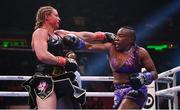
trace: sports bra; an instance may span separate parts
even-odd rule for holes
[[[115,70],[115,72],[120,73],[136,73],[141,72],[141,68],[142,66],[139,59],[138,52],[138,48],[139,47],[135,46],[130,50],[131,53],[128,59],[126,59],[126,60],[122,66]],[[111,62],[112,66],[113,67],[114,67],[113,64],[114,66],[113,60],[113,58]]]

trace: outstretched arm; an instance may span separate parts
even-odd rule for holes
[[[61,36],[64,36],[68,34],[73,34],[82,39],[88,42],[91,42],[96,40],[97,39],[96,36],[93,32],[88,32],[84,31],[80,32],[71,31],[63,30],[56,30],[55,33]]]
[[[109,43],[96,44],[98,43],[92,44],[87,43],[86,45],[86,49],[91,50],[104,51],[108,51],[112,45],[112,43],[111,43],[107,42]]]
[[[56,30],[55,33],[60,34],[58,35],[63,36],[69,34],[73,34],[77,36],[87,42],[93,42],[95,41],[98,42],[96,41],[103,42],[101,41],[106,42],[111,42],[115,39],[116,35],[112,33],[108,32],[93,32],[95,33],[91,32],[84,31],[78,32],[63,30]]]
[[[98,42],[94,43],[91,43],[87,42],[84,40],[83,40],[76,35],[74,34],[68,34],[64,36],[62,40],[62,41],[64,45],[64,46],[68,47],[72,49],[82,49],[95,50],[106,51],[110,48],[112,44],[111,42],[101,43],[96,43]]]

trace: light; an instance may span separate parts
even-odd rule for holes
[[[7,48],[9,47],[9,42],[5,41],[3,42],[2,43],[2,47]]]
[[[147,47],[145,48],[149,49],[153,49],[157,51],[163,51],[164,49],[168,49],[169,45],[168,47],[168,44],[162,44],[160,45],[147,45]]]
[[[165,6],[161,8],[155,13],[154,13],[151,15],[141,23],[137,23],[139,24],[136,28],[135,26],[136,31],[136,35],[138,36],[137,42],[140,43],[145,39],[146,39],[146,36],[151,34],[156,31],[154,30],[156,29],[161,26],[162,26],[163,22],[164,24],[165,22],[169,17],[170,16],[171,16],[176,13],[179,13],[180,7],[180,0],[172,0],[172,2]],[[147,26],[148,23],[148,28]]]
[[[14,39],[13,40],[11,39],[4,39],[2,40],[1,38],[0,43],[0,47],[5,48],[15,48],[28,47],[28,44],[27,46],[26,40],[22,40],[21,38],[21,40],[17,39],[18,40]]]
[[[172,48],[174,48],[174,46],[175,45],[171,44],[169,46],[170,50]]]

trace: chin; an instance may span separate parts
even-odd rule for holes
[[[118,51],[122,51],[121,52],[125,49],[119,48],[121,47],[116,47],[117,52]]]
[[[60,25],[58,24],[56,24],[55,29],[59,29]]]
[[[57,28],[60,28],[60,25],[58,23]]]
[[[120,48],[116,47],[115,48],[117,51],[122,50]]]
[[[57,26],[53,28],[56,30],[59,29],[59,26]]]

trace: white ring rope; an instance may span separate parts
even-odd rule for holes
[[[175,73],[180,71],[180,66],[178,66],[174,68],[167,71],[163,72],[159,74],[158,73],[158,78],[162,78],[166,76],[168,76]]]
[[[4,91],[2,92],[1,90],[0,95],[0,96],[13,97],[25,97],[29,96],[28,92],[16,92],[8,91]],[[86,92],[86,96],[89,97],[113,97],[114,93],[112,92]]]
[[[92,76],[94,77],[90,76],[81,76],[81,80],[84,81],[113,81],[113,76],[105,76],[107,77],[101,76]]]
[[[81,80],[84,81],[113,81],[113,77],[111,76],[105,76],[107,77],[99,76],[81,76]],[[32,77],[30,76],[0,76],[0,80],[17,80],[22,81],[27,80]]]
[[[174,79],[175,78],[171,77],[167,76],[168,77],[158,78],[156,81],[156,82],[161,83],[172,83]]]
[[[13,80],[23,81],[27,80],[32,77],[30,76],[0,76],[0,80],[11,80],[15,81]]]
[[[81,76],[81,80],[84,81],[112,81],[113,79],[113,77],[111,76]],[[23,80],[21,81],[26,80],[27,80],[32,76],[0,76],[0,80]],[[166,76],[170,75],[179,71],[180,71],[180,66],[179,66],[177,67],[176,67],[170,70],[163,72],[159,74],[158,73],[158,78],[162,78]]]
[[[81,76],[81,80],[84,81],[112,81],[113,80],[113,76]],[[27,80],[32,76],[0,76],[0,80],[19,80],[24,81],[22,80]],[[177,67],[176,67],[170,70],[163,72],[159,74],[158,73],[158,78],[162,78],[166,76],[170,75],[179,71],[180,71],[180,66],[179,66]]]
[[[172,87],[167,89],[156,91],[156,93],[154,93],[158,96],[162,96],[161,95],[169,93],[174,92],[180,91],[180,86],[174,86],[176,87]]]
[[[101,76],[81,76],[81,80],[84,81],[112,81],[113,79],[113,77],[111,76],[105,76],[107,77]],[[0,91],[0,96],[20,96],[18,97],[28,96],[28,92],[16,92],[4,91]],[[32,76],[0,76],[0,80],[17,80],[22,81],[27,80]],[[113,96],[113,92],[87,92],[87,96],[92,97],[92,96],[105,97],[111,97]],[[161,78],[161,81],[163,77],[167,76],[180,71],[180,66],[179,66],[177,67],[176,67],[170,70],[163,72],[158,75],[158,78]],[[180,91],[180,86],[175,86],[177,87],[174,87],[158,91],[154,94],[159,95],[161,95],[166,94],[170,92],[173,92]]]

